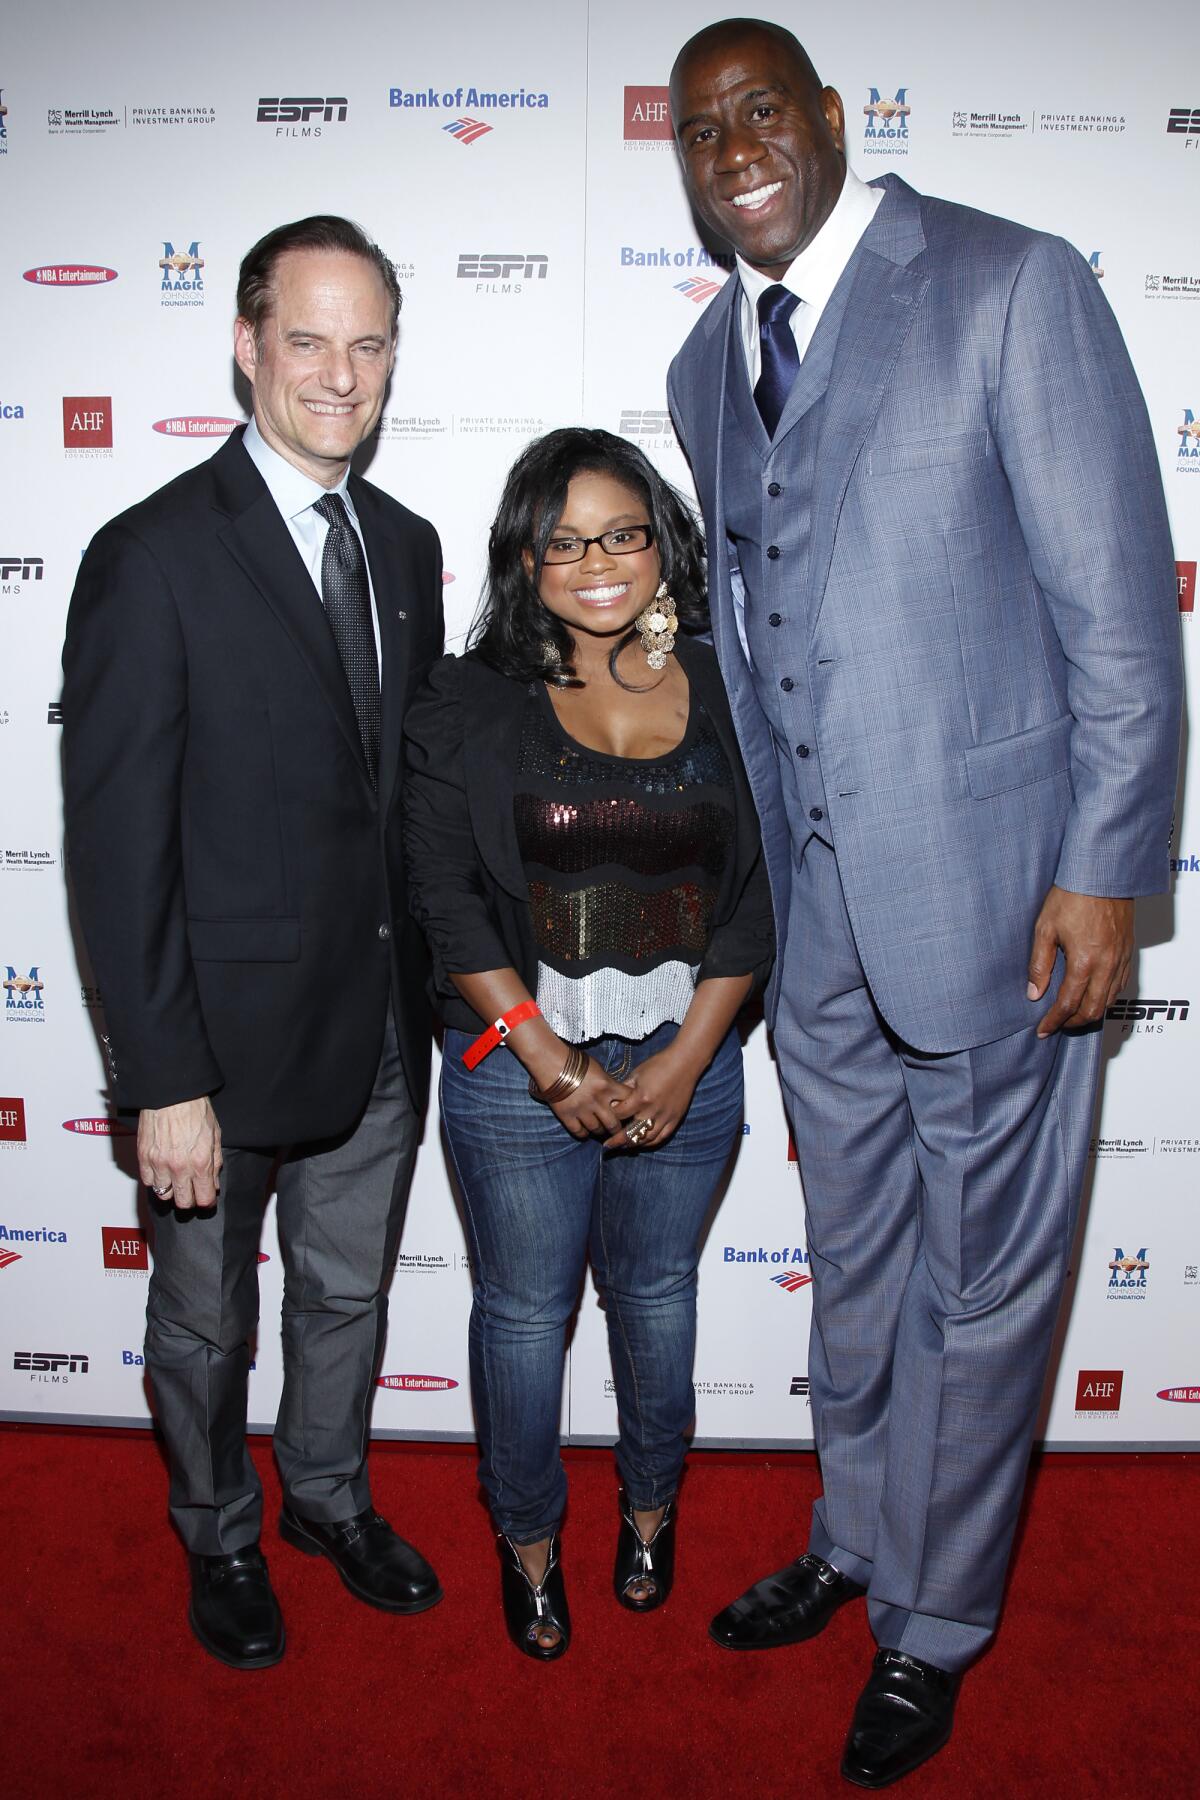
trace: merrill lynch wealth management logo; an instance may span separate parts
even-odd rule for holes
[[[878,87],[870,87],[868,101],[863,109],[865,118],[863,150],[867,154],[884,154],[893,156],[908,155],[909,119],[912,109],[907,100],[907,87],[899,87],[892,98],[882,95]]]

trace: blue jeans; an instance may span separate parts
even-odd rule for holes
[[[518,1544],[534,1543],[559,1529],[566,1499],[566,1479],[558,1448],[566,1328],[579,1296],[589,1254],[606,1313],[619,1423],[616,1460],[630,1503],[654,1511],[675,1494],[692,1417],[698,1244],[703,1222],[741,1125],[743,1094],[741,1050],[732,1030],[698,1084],[681,1127],[661,1147],[641,1152],[603,1152],[599,1141],[574,1139],[549,1108],[528,1096],[528,1077],[515,1055],[498,1048],[470,1074],[460,1062],[470,1036],[446,1031],[440,1088],[443,1121],[466,1210],[475,1279],[469,1339],[472,1388],[481,1451],[480,1476],[498,1528]],[[679,1028],[670,1022],[640,1042],[604,1037],[587,1048],[616,1080],[671,1042]]]

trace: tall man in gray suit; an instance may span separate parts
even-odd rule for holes
[[[734,1650],[793,1643],[818,1633],[839,1605],[865,1593],[879,1652],[851,1723],[842,1773],[867,1788],[887,1785],[948,1740],[961,1673],[990,1640],[998,1612],[1083,1178],[1100,1054],[1098,1023],[1131,967],[1134,896],[1164,889],[1179,726],[1181,675],[1171,545],[1147,414],[1120,333],[1087,265],[1064,241],[916,193],[892,174],[866,187],[847,169],[842,105],[790,33],[758,21],[730,20],[704,29],[680,52],[671,77],[672,115],[689,195],[703,223],[736,248],[739,266],[672,363],[669,400],[704,506],[715,639],[762,825],[782,949],[766,1000],[805,1182],[814,1291],[810,1396],[824,1483],[804,1556],[752,1588],[712,1622],[716,1641]]]

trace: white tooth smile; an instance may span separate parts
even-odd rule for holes
[[[609,585],[576,591],[576,599],[585,601],[614,600],[622,597],[629,591],[630,583],[616,585]]]
[[[776,182],[758,188],[750,192],[736,195],[732,198],[732,204],[740,209],[757,210],[782,188],[782,182]]]
[[[355,408],[351,405],[339,405],[305,400],[304,403],[308,409],[319,414],[335,416],[346,416],[352,413]]]

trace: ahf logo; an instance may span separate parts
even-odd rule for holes
[[[200,272],[204,266],[204,260],[199,254],[199,241],[193,240],[186,251],[177,251],[171,241],[163,241],[163,256],[157,264],[162,273],[161,282],[162,291],[172,293],[202,291],[204,284]]]
[[[1114,1258],[1109,1262],[1110,1278],[1108,1285],[1109,1298],[1144,1298],[1147,1287],[1147,1275],[1149,1264],[1146,1255],[1146,1247],[1142,1247],[1134,1255],[1127,1254],[1122,1247],[1116,1246]]]
[[[897,89],[894,98],[882,97],[877,87],[870,87],[869,100],[863,109],[867,122],[863,133],[866,140],[886,140],[890,147],[898,141],[907,140],[909,133],[907,121],[912,110],[906,99],[907,90],[904,86]]]
[[[27,975],[18,975],[13,965],[7,965],[7,976],[3,983],[6,994],[5,1011],[7,1020],[11,1022],[42,1022],[44,1007],[42,996],[44,988],[37,966],[31,967]]]

